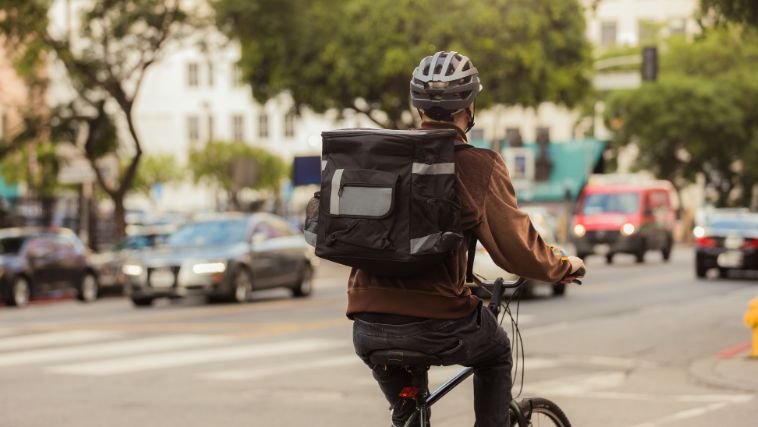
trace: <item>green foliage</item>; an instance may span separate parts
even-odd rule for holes
[[[133,189],[145,195],[149,195],[156,184],[167,184],[180,182],[185,178],[186,174],[184,169],[179,166],[174,156],[167,154],[154,154],[145,156],[140,163],[137,173],[133,182]]]
[[[235,160],[252,160],[256,165],[257,170],[255,181],[249,188],[260,190],[278,190],[283,179],[289,175],[289,167],[284,160],[262,148],[250,146],[242,142],[210,141],[201,149],[191,151],[189,157],[189,168],[196,183],[203,182],[213,185],[217,185],[229,193],[236,190],[230,171],[232,164]]]
[[[758,65],[758,34],[732,29],[711,29],[701,38],[692,43],[676,40],[664,46],[659,81],[642,85],[638,90],[612,92],[607,100],[605,116],[607,125],[616,131],[614,138],[617,146],[635,142],[640,149],[637,167],[651,171],[680,185],[693,181],[699,173],[705,172],[708,184],[719,190],[720,198],[717,203],[721,205],[733,203],[744,205],[749,201],[749,189],[758,182],[758,174],[753,170],[758,158],[758,81],[754,78]],[[729,200],[731,190],[740,187],[747,189],[740,200]]]
[[[58,182],[57,178],[61,165],[53,144],[41,142],[37,142],[33,144],[26,144],[23,150],[17,150],[3,157],[0,161],[0,167],[4,181],[10,184],[26,183],[37,195],[46,197],[54,196],[61,187]]]
[[[470,57],[479,69],[485,90],[479,98],[479,107],[486,107],[495,103],[534,106],[543,101],[553,101],[568,105],[576,104],[589,88],[590,49],[584,35],[585,27],[582,8],[577,0],[487,0],[477,1],[451,0],[443,3],[426,0],[215,0],[219,25],[231,36],[239,40],[242,47],[241,65],[245,80],[251,83],[256,100],[263,102],[283,92],[291,94],[298,107],[307,106],[319,112],[332,108],[351,109],[364,113],[382,126],[409,127],[409,78],[421,58],[438,50],[457,50]]]
[[[181,0],[101,0],[89,2],[73,2],[73,10],[80,14],[71,20],[80,26],[67,31],[52,30],[48,17],[55,0],[0,0],[0,36],[18,69],[30,82],[39,83],[45,74],[40,72],[48,62],[62,67],[76,95],[71,104],[54,107],[53,114],[48,122],[41,122],[39,132],[49,131],[53,136],[66,135],[69,143],[86,139],[84,150],[96,173],[100,187],[114,202],[119,231],[123,233],[125,227],[123,202],[127,192],[132,188],[142,153],[141,142],[134,123],[133,106],[147,70],[161,57],[168,45],[181,39],[203,23],[195,19]],[[130,152],[127,165],[115,180],[106,180],[95,165],[96,161],[108,155],[122,156]],[[124,116],[128,133],[119,138],[114,125],[114,111]]]
[[[701,0],[701,8],[704,13],[713,12],[719,17],[734,22],[746,24],[753,27],[758,27],[758,3],[754,0]]]

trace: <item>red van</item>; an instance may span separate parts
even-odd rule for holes
[[[649,250],[660,250],[664,260],[669,261],[672,248],[676,213],[672,201],[672,185],[667,181],[654,181],[649,183],[614,185],[605,184],[589,185],[585,188],[578,203],[571,230],[571,239],[576,248],[577,255],[582,258],[595,254],[605,256],[607,263],[611,264],[616,253],[629,253],[635,256],[638,263],[644,262],[645,253]]]

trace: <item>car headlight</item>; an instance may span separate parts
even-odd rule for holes
[[[705,228],[701,226],[696,226],[695,228],[694,226],[693,233],[694,237],[699,239],[705,237],[706,233]]]
[[[202,263],[194,264],[192,268],[193,273],[198,274],[210,274],[221,273],[226,270],[226,263],[222,262],[210,262],[208,263]]]
[[[135,264],[124,264],[122,268],[122,271],[125,275],[130,276],[141,276],[144,270],[142,266]]]
[[[581,224],[576,224],[573,229],[575,236],[579,237],[583,237],[586,233],[586,228]]]
[[[636,231],[636,227],[633,224],[629,223],[625,223],[621,228],[621,233],[626,236],[628,236],[632,235]]]

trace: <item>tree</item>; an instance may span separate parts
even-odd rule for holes
[[[191,151],[189,158],[189,166],[195,183],[203,182],[207,184],[218,186],[227,193],[230,203],[234,209],[239,209],[238,192],[244,188],[249,188],[257,190],[271,190],[278,193],[282,180],[289,175],[289,167],[282,159],[262,148],[250,146],[242,142],[209,141],[203,148]],[[243,168],[248,167],[254,172],[242,181],[235,182],[235,175],[239,176],[233,169],[238,166]],[[239,175],[248,175],[244,173]]]
[[[185,171],[180,167],[173,156],[169,154],[155,154],[146,156],[140,163],[137,174],[133,182],[133,189],[138,192],[148,196],[150,195],[156,184],[167,184],[179,182],[185,178]]]
[[[298,108],[306,106],[316,111],[352,109],[366,115],[380,126],[402,128],[412,125],[412,116],[409,112],[409,78],[420,59],[438,50],[457,50],[469,56],[478,67],[485,89],[479,99],[480,108],[496,103],[535,106],[544,101],[553,101],[568,105],[577,103],[589,88],[590,49],[584,35],[585,27],[582,7],[577,0],[487,0],[477,1],[451,0],[443,3],[427,0],[215,0],[219,26],[242,45],[240,65],[256,99],[262,103],[282,93],[289,93]]]
[[[0,33],[14,55],[18,70],[31,73],[41,61],[49,59],[64,70],[70,84],[76,95],[71,103],[58,111],[63,112],[61,133],[73,137],[69,142],[85,139],[84,154],[91,163],[99,185],[114,203],[117,228],[122,235],[125,229],[124,200],[127,192],[132,188],[142,154],[142,142],[135,123],[133,107],[146,73],[172,42],[186,36],[186,30],[197,24],[179,0],[137,0],[127,1],[109,0],[93,1],[81,6],[80,28],[67,32],[52,30],[48,17],[54,0],[0,0]],[[101,169],[100,162],[106,155],[115,156],[127,166],[112,179],[108,179]],[[118,113],[124,121],[128,135],[118,135],[112,114]],[[50,122],[57,121],[52,116]]]
[[[704,172],[708,186],[718,190],[718,205],[736,204],[745,205],[750,201],[751,190],[758,180],[751,163],[757,161],[758,131],[758,83],[753,77],[758,64],[758,34],[733,29],[711,29],[702,37],[691,43],[681,40],[670,41],[663,49],[659,82],[645,83],[637,90],[614,92],[608,97],[605,116],[607,125],[615,130],[614,141],[617,146],[635,143],[640,147],[637,167],[650,170],[660,177],[669,179],[679,186],[694,181],[697,175]],[[731,198],[735,189],[742,190],[741,196],[735,199]]]
[[[713,12],[718,17],[738,23],[742,23],[753,27],[758,28],[758,3],[754,0],[701,0],[701,8],[703,13]]]

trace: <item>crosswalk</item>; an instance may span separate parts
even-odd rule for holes
[[[354,355],[349,342],[316,338],[309,338],[272,342],[253,342],[237,339],[232,336],[207,334],[171,334],[148,336],[136,336],[121,332],[93,330],[76,330],[14,334],[12,330],[2,329],[0,335],[0,371],[17,367],[31,367],[50,375],[71,375],[91,377],[105,377],[180,368],[193,368],[197,370],[196,377],[208,380],[235,381],[259,378],[285,373],[363,363]],[[217,369],[227,362],[240,361],[255,361],[263,359],[276,363],[263,364],[247,369]],[[308,354],[307,362],[280,364],[281,360]]]

